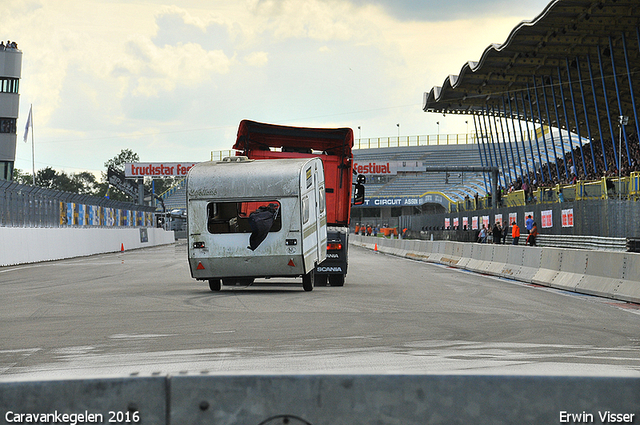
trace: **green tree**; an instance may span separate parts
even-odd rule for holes
[[[139,162],[140,159],[137,153],[135,153],[129,149],[123,149],[118,155],[111,159],[107,160],[104,164],[105,168],[108,169],[111,167],[121,172],[124,172],[124,163],[132,163]]]
[[[14,168],[12,174],[12,180],[17,183],[21,184],[30,185],[33,183],[33,175],[27,172],[25,172],[17,168]]]
[[[128,149],[123,149],[120,153],[111,159],[107,160],[104,164],[106,169],[112,168],[120,172],[124,172],[124,163],[134,163],[140,161],[138,154]],[[132,200],[130,197],[119,190],[109,186],[107,173],[106,171],[102,173],[102,183],[96,185],[98,194],[104,196],[108,195],[110,199],[122,201],[138,201],[136,200]]]
[[[75,180],[73,175],[68,175],[63,171],[59,172],[50,167],[47,167],[36,172],[36,185],[42,187],[74,193],[86,193],[83,186],[82,182]]]
[[[97,194],[97,180],[95,175],[87,171],[71,174],[71,180],[78,188],[78,193],[82,194],[93,195]]]

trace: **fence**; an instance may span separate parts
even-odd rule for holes
[[[465,134],[446,134],[409,136],[387,137],[373,138],[355,139],[353,149],[359,149],[383,148],[394,147],[417,146],[447,145],[468,144],[478,143],[475,134],[463,133]]]
[[[397,147],[422,146],[445,145],[472,144],[477,143],[477,138],[475,134],[469,133],[461,134],[447,134],[425,135],[389,137],[367,138],[354,139],[353,149],[367,149]],[[211,161],[219,161],[226,157],[236,155],[237,150],[221,150],[219,151],[211,151]]]
[[[137,205],[130,203],[111,200],[104,198],[67,192],[30,185],[23,185],[13,182],[0,180],[0,226],[13,227],[53,227],[76,226],[113,226],[150,227],[154,225],[154,207]]]

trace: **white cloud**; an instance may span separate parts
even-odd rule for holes
[[[221,51],[206,51],[199,44],[190,43],[159,47],[152,43],[150,39],[142,39],[130,42],[130,53],[123,63],[118,64],[118,68],[123,68],[129,71],[132,80],[131,87],[133,95],[155,96],[161,91],[172,91],[179,85],[193,86],[207,83],[211,78],[212,74],[228,74],[233,58],[229,58]]]
[[[244,61],[251,66],[258,67],[265,66],[268,62],[268,52],[253,52],[244,57]]]

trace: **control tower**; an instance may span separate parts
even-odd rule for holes
[[[4,46],[0,45],[0,180],[11,180],[15,160],[17,133],[17,121],[19,110],[19,82],[21,74],[22,52],[16,48],[10,46]]]

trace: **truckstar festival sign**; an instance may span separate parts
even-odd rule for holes
[[[185,163],[165,162],[160,163],[125,163],[125,174],[126,178],[149,177],[186,177],[189,169],[197,163],[189,162]]]
[[[369,175],[397,175],[397,162],[375,162],[359,163],[355,162],[354,165],[354,169],[358,174]]]

